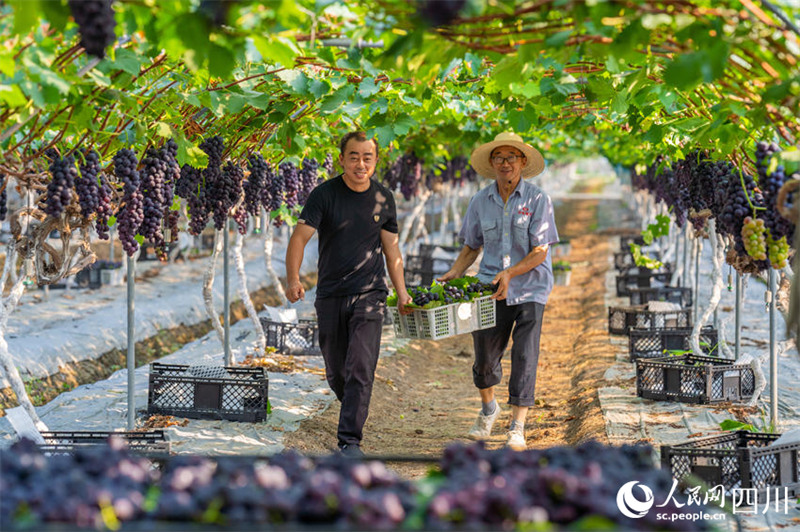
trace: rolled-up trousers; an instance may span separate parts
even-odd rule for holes
[[[509,380],[509,404],[519,406],[534,406],[534,398],[542,321],[545,305],[533,302],[514,305],[507,305],[505,301],[499,300],[496,307],[496,327],[472,332],[475,355],[475,361],[473,367],[473,382],[480,389],[486,389],[498,384],[502,378],[502,369],[501,360],[510,338],[514,340],[511,350],[511,372]]]
[[[378,289],[360,294],[317,299],[315,303],[318,322],[320,347],[325,361],[327,382],[341,403],[337,435],[339,447],[348,444],[360,444],[363,436],[363,427],[367,419],[376,368],[379,355],[381,334],[385,310],[386,293]]]

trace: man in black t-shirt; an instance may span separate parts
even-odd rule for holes
[[[341,403],[341,409],[337,434],[339,448],[347,455],[362,456],[360,445],[368,410],[379,352],[387,289],[384,279],[384,254],[389,275],[398,295],[398,309],[405,314],[411,312],[404,307],[412,301],[405,286],[394,197],[389,189],[371,179],[377,163],[378,145],[374,140],[368,140],[363,132],[351,132],[341,140],[339,161],[345,173],[317,186],[309,196],[288,244],[286,259],[288,300],[293,302],[304,298],[305,291],[300,282],[299,273],[306,245],[316,230],[319,234],[319,249],[316,309],[318,321],[320,345],[325,362],[327,381]]]

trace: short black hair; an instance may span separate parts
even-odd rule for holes
[[[359,141],[364,141],[371,140],[375,147],[377,157],[379,153],[379,146],[375,138],[367,139],[365,131],[353,131],[348,133],[341,139],[340,144],[340,152],[342,156],[346,155],[344,151],[348,142],[354,138]]]

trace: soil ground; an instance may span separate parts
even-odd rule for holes
[[[606,368],[613,363],[605,321],[605,275],[608,268],[609,237],[592,233],[597,227],[597,201],[565,201],[558,210],[557,221],[561,238],[571,238],[572,250],[566,258],[574,265],[570,286],[555,286],[545,310],[537,379],[537,405],[529,410],[526,426],[527,445],[532,448],[575,444],[591,439],[607,443],[604,420],[596,392]],[[480,400],[472,381],[473,349],[471,335],[461,335],[438,341],[414,340],[394,356],[381,358],[378,365],[363,447],[367,454],[387,456],[419,456],[438,457],[448,444],[467,441],[465,436],[478,412]],[[287,434],[286,446],[311,455],[335,450],[339,403],[335,401],[326,411],[303,422],[296,432]],[[511,364],[506,356],[503,363],[504,379],[495,391],[503,412],[486,446],[494,448],[504,445],[511,411],[507,403],[507,380]],[[430,464],[399,461],[389,463],[402,475],[413,478],[425,474]]]

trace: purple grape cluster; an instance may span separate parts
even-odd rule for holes
[[[778,192],[787,179],[783,165],[778,165],[770,174],[768,171],[771,159],[775,155],[780,152],[780,148],[774,143],[768,145],[764,142],[759,142],[756,147],[756,164],[758,175],[758,183],[763,195],[765,205],[768,209],[759,213],[759,217],[764,219],[767,228],[773,240],[777,240],[785,236],[788,240],[792,239],[794,232],[794,224],[782,216],[776,209]]]
[[[269,170],[269,165],[260,154],[248,157],[248,166],[249,174],[247,180],[243,185],[244,191],[244,205],[247,213],[253,216],[259,215],[262,207],[263,192],[266,186]]]
[[[167,175],[171,170],[168,163],[154,147],[149,147],[142,162],[143,166],[140,190],[143,197],[143,220],[137,232],[153,244],[163,243],[163,236],[161,229],[161,223],[164,213],[165,200],[164,192]]]
[[[332,154],[328,153],[325,158],[322,165],[323,173],[320,177],[320,181],[334,177],[334,166]]]
[[[70,10],[79,28],[81,46],[91,55],[103,59],[106,47],[115,41],[115,29],[116,23],[112,6],[114,0],[67,0]]]
[[[213,25],[217,27],[220,27],[227,23],[230,9],[237,0],[201,0],[198,8],[198,12],[204,14]]]
[[[108,223],[113,213],[113,208],[112,201],[113,191],[106,175],[101,172],[98,176],[98,203],[96,208],[97,218],[95,224],[95,229],[100,240],[109,240],[109,227]]]
[[[117,216],[119,237],[123,248],[128,256],[132,256],[137,250],[139,246],[135,238],[138,229],[144,218],[142,193],[140,188],[141,180],[137,167],[138,163],[135,153],[129,149],[121,149],[114,155],[114,171],[118,181],[123,182],[123,191],[122,206]]]
[[[188,233],[197,236],[204,230],[209,220],[217,202],[212,191],[219,186],[223,179],[221,168],[224,149],[224,142],[221,136],[214,136],[203,140],[199,146],[208,156],[208,166],[204,169],[197,169],[188,165],[182,165],[180,175],[175,184],[175,194],[187,200],[187,207],[189,219]]]
[[[240,203],[231,213],[231,217],[237,225],[238,232],[242,235],[247,235],[247,224],[249,216],[244,205]]]
[[[181,176],[176,185],[176,193],[187,201],[187,210],[189,219],[188,232],[192,235],[198,236],[205,228],[210,217],[210,212],[207,207],[206,202],[206,188],[202,170],[186,165],[181,167]]]
[[[291,209],[298,205],[300,196],[302,189],[302,185],[299,172],[296,166],[291,162],[284,162],[279,165],[279,172],[282,178],[284,191],[284,201],[287,207]]]
[[[462,156],[458,156],[445,162],[440,171],[438,178],[442,183],[448,183],[460,185],[466,182],[477,181],[478,175],[471,166],[468,159]]]
[[[225,228],[225,223],[231,210],[238,201],[241,195],[244,173],[241,168],[229,161],[223,169],[217,181],[213,182],[207,182],[207,204],[212,209],[214,225],[217,230],[221,230]]]
[[[7,196],[8,194],[8,187],[10,183],[10,179],[7,179],[6,175],[0,172],[0,222],[6,219],[8,212]]]
[[[713,169],[714,165],[705,152],[696,151],[689,154],[686,159],[689,163],[692,174],[692,181],[690,187],[689,195],[692,203],[692,208],[697,214],[706,209],[710,209],[714,202],[715,182]],[[692,221],[697,226],[702,226],[701,222]]]
[[[169,210],[173,203],[175,192],[175,186],[181,175],[181,168],[177,161],[177,156],[178,148],[177,143],[170,138],[161,149],[160,154],[161,158],[166,162],[168,168],[164,183],[163,192],[165,210]]]
[[[160,232],[161,238],[153,242],[156,253],[160,261],[167,261],[167,245],[177,239],[178,231],[179,212],[171,209],[173,202],[175,185],[181,174],[181,168],[177,161],[178,144],[170,138],[159,151],[160,158],[166,166],[166,172],[163,183],[161,196],[163,200],[162,216],[164,231]]]
[[[316,187],[319,182],[319,164],[315,159],[303,158],[302,167],[299,172],[301,186],[298,198],[298,204],[302,207],[305,203],[312,190]]]
[[[461,289],[457,287],[449,285],[444,285],[444,291],[443,300],[445,304],[449,304],[467,300],[465,292]]]
[[[483,294],[487,292],[494,292],[499,285],[495,284],[488,283],[484,283],[479,281],[479,282],[472,283],[466,286],[465,290],[468,294],[473,293]]]
[[[422,161],[417,157],[415,153],[411,152],[403,155],[394,161],[386,170],[383,175],[383,182],[392,190],[396,190],[399,188],[405,199],[408,200],[417,194],[422,177]]]
[[[705,530],[711,527],[703,521],[657,519],[658,514],[693,513],[703,506],[687,506],[687,497],[677,492],[664,507],[652,510],[639,519],[626,518],[620,511],[616,501],[618,489],[633,479],[650,488],[658,504],[665,502],[672,486],[671,475],[665,470],[654,468],[651,448],[647,446],[611,447],[591,441],[575,447],[555,447],[519,452],[508,449],[489,451],[481,443],[469,445],[457,444],[445,449],[440,463],[444,480],[427,504],[423,528],[430,530],[512,530],[521,523],[545,525],[549,523],[557,528],[577,526],[583,518],[606,520],[615,525],[613,529],[636,530]]]
[[[280,208],[284,201],[284,183],[282,173],[273,171],[272,167],[268,165],[265,186],[262,190],[262,203],[265,209],[268,213],[272,213]],[[284,222],[277,216],[274,220],[274,224],[277,228]]]
[[[59,217],[72,200],[72,188],[79,171],[75,166],[75,160],[72,155],[62,158],[56,150],[51,148],[44,155],[51,160],[49,170],[52,178],[47,187],[44,212],[53,217]]]
[[[145,495],[155,476],[149,461],[133,456],[126,450],[124,441],[112,438],[109,445],[78,449],[74,454],[47,456],[30,440],[22,439],[0,453],[0,483],[3,493],[0,503],[0,528],[7,530],[27,521],[34,529],[47,522],[69,523],[86,529],[103,528],[102,507],[110,508],[121,522],[144,518]]]
[[[189,165],[183,165],[180,169],[180,173],[174,185],[174,193],[178,196],[187,200],[192,196],[196,196],[198,193],[198,188],[202,183],[202,171]]]
[[[721,235],[730,235],[734,241],[734,254],[739,257],[748,256],[741,234],[746,218],[756,215],[758,219],[763,219],[770,233],[767,238],[772,252],[770,256],[778,260],[773,265],[782,264],[788,252],[787,243],[783,236],[792,234],[793,226],[788,220],[783,219],[775,209],[775,198],[780,187],[786,179],[782,168],[779,164],[772,173],[768,172],[771,157],[779,150],[778,146],[759,143],[756,148],[756,166],[758,170],[758,180],[726,161],[710,161],[703,152],[694,151],[684,159],[675,162],[670,166],[660,155],[643,176],[632,171],[632,184],[639,189],[646,190],[668,206],[675,217],[677,224],[681,227],[688,216],[697,230],[702,228],[708,215],[716,219],[716,231]],[[770,265],[766,260],[747,261],[757,270],[764,270]],[[772,236],[773,227],[777,237]]]
[[[263,460],[241,457],[172,456],[167,461],[159,475],[145,459],[137,458],[115,444],[79,451],[74,455],[46,457],[28,439],[0,451],[0,482],[4,495],[0,502],[0,526],[7,529],[26,522],[30,525],[58,522],[89,528],[102,528],[101,508],[111,507],[119,521],[175,521],[224,524],[237,529],[252,524],[292,525],[296,528],[315,526],[327,529],[397,530],[415,507],[416,489],[379,462],[361,462],[336,454],[314,462],[295,453],[288,452]]]
[[[417,12],[421,19],[427,24],[433,27],[437,27],[447,25],[454,21],[467,3],[467,0],[417,0]]]
[[[77,195],[82,214],[86,219],[95,214],[100,202],[100,187],[98,177],[100,170],[100,161],[99,156],[95,150],[88,151],[84,149],[81,151],[83,158],[83,163],[79,165],[80,175],[75,181],[75,191]]]
[[[410,287],[408,290],[409,294],[412,298],[414,304],[423,307],[427,304],[441,299],[440,294],[428,291],[428,289],[423,287]]]

